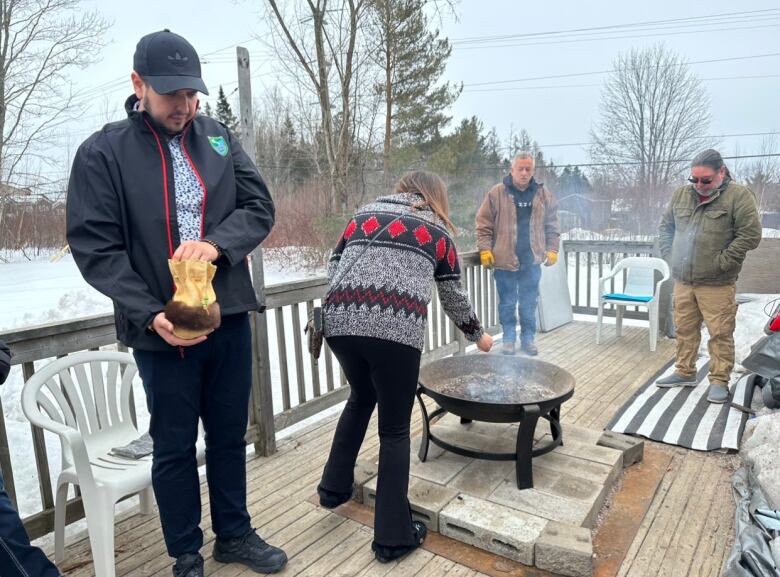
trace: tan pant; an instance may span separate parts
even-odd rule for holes
[[[708,348],[710,359],[710,372],[709,379],[711,383],[728,384],[735,359],[734,334],[737,307],[736,300],[736,284],[719,286],[693,285],[676,282],[674,288],[674,319],[676,330],[677,348],[676,369],[679,374],[687,377],[696,376],[696,361],[701,339],[701,326],[703,320],[709,332]]]

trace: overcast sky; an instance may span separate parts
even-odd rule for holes
[[[502,139],[524,127],[542,146],[588,142],[590,128],[598,117],[599,91],[606,74],[586,74],[609,70],[617,54],[633,47],[644,47],[662,41],[690,62],[718,61],[691,65],[711,99],[713,118],[710,134],[719,135],[772,132],[779,128],[777,109],[780,80],[780,4],[775,0],[747,0],[737,3],[730,0],[655,0],[651,3],[607,0],[547,0],[543,2],[522,2],[518,0],[461,0],[457,19],[443,21],[443,32],[453,41],[454,49],[445,77],[464,84],[464,91],[453,110],[454,122],[476,114],[488,128],[495,127]],[[124,98],[131,92],[129,78],[136,41],[145,33],[167,27],[189,39],[205,61],[202,74],[214,97],[219,83],[230,93],[236,87],[235,44],[241,43],[251,51],[254,96],[274,84],[272,55],[258,38],[267,35],[267,25],[261,20],[262,1],[198,0],[183,2],[135,0],[131,3],[91,1],[113,24],[102,62],[73,74],[74,90],[91,102],[91,107],[71,133],[76,144],[111,116],[118,117]],[[724,136],[721,140],[724,154],[748,154],[758,152],[763,136]],[[587,151],[580,146],[545,146],[545,153],[559,164],[588,162]],[[672,21],[627,29],[623,25],[662,21]],[[615,26],[601,31],[572,32],[590,28]],[[683,19],[711,16],[709,21]]]

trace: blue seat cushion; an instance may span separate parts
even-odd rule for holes
[[[622,300],[634,302],[648,302],[652,300],[654,296],[645,296],[631,295],[619,293],[609,293],[603,295],[604,300],[605,299]]]

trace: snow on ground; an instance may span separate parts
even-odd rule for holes
[[[30,261],[23,254],[5,255],[7,262],[0,264],[0,293],[4,307],[0,307],[0,331],[101,314],[112,313],[111,301],[86,284],[69,254],[57,262],[50,262],[47,254]],[[32,440],[29,424],[21,411],[20,398],[23,381],[20,367],[14,367],[6,384],[0,387],[0,393],[8,436],[20,511],[25,516],[40,510],[36,464],[32,458]],[[310,271],[270,252],[264,264],[266,284],[270,285],[322,275],[322,271]],[[281,380],[277,349],[275,315],[268,315],[274,389],[275,412],[282,411]],[[61,468],[60,444],[58,437],[47,434],[47,449],[52,480],[56,478]],[[145,405],[145,397],[140,379],[136,379],[135,388],[136,408],[141,429],[148,427],[149,418]],[[291,344],[287,346],[291,380],[295,378],[293,348]],[[297,391],[291,391],[291,405],[298,404]],[[285,311],[286,325],[291,325],[291,311]],[[309,358],[304,361],[305,369],[309,375]],[[324,362],[320,379],[325,382]],[[310,399],[313,392],[310,383],[307,392]],[[42,366],[43,360],[36,365]]]

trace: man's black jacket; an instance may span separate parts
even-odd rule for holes
[[[135,96],[127,102],[128,118],[108,125],[88,138],[77,151],[69,180],[67,203],[67,237],[74,259],[87,282],[113,300],[117,336],[125,345],[143,350],[169,350],[171,346],[147,329],[156,314],[162,311],[175,290],[167,261],[179,244],[172,162],[165,133],[146,112],[132,111]],[[199,114],[183,131],[183,148],[206,191],[203,209],[203,238],[215,242],[222,251],[213,285],[223,316],[258,309],[258,298],[252,285],[246,256],[268,236],[274,221],[274,207],[268,189],[253,163],[223,124]]]

